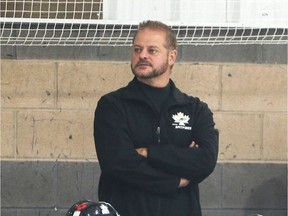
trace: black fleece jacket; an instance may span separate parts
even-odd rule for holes
[[[95,112],[94,127],[94,136],[97,155],[101,170],[98,193],[99,200],[108,202],[114,206],[121,216],[201,216],[201,209],[199,199],[199,191],[198,184],[212,173],[217,162],[218,148],[218,131],[214,126],[213,115],[208,106],[197,98],[188,96],[180,91],[170,79],[171,93],[161,112],[157,111],[152,103],[146,98],[135,77],[127,86],[103,96],[99,101]],[[146,158],[138,154],[135,149],[145,146],[148,150],[148,157]],[[178,188],[181,177],[189,180],[190,184],[183,188]],[[199,148],[188,148],[193,140],[198,144]]]

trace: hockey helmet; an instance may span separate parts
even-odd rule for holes
[[[101,201],[97,202],[95,202],[88,200],[84,200],[76,203],[70,208],[66,214],[66,216],[120,216],[117,211],[116,211],[112,205],[106,202]]]

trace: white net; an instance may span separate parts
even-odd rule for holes
[[[2,0],[0,17],[1,27],[1,45],[36,46],[130,46],[134,34],[137,28],[138,23],[144,20],[153,19],[165,22],[174,29],[177,35],[179,45],[218,45],[241,44],[287,44],[288,16],[288,5],[287,0],[147,0],[143,1],[127,0]]]

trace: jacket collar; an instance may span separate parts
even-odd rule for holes
[[[121,95],[124,99],[131,100],[138,100],[147,102],[147,100],[138,83],[139,82],[136,77],[134,77],[123,90],[121,94]],[[186,94],[181,92],[176,86],[174,82],[170,79],[171,93],[174,96],[169,98],[169,105],[176,104],[186,104],[190,102],[189,98]]]

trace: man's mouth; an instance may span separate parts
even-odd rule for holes
[[[145,66],[143,67],[148,66],[153,66],[148,62],[139,62],[134,66],[138,67],[142,67]]]

